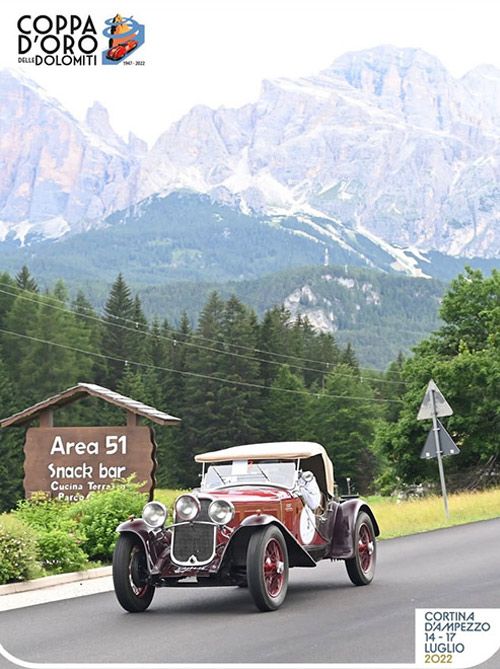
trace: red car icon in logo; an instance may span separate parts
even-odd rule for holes
[[[117,61],[122,59],[126,55],[135,48],[138,46],[138,42],[134,40],[130,40],[130,41],[122,43],[118,45],[113,47],[107,52],[106,57],[108,59]]]

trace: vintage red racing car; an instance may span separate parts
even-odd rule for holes
[[[373,580],[376,561],[376,537],[379,533],[378,524],[368,504],[356,496],[338,497],[334,495],[333,465],[322,445],[309,442],[280,442],[239,446],[197,455],[194,459],[203,465],[200,488],[179,496],[175,502],[173,522],[167,525],[167,510],[161,502],[153,501],[145,505],[141,519],[131,519],[117,527],[119,535],[113,557],[113,577],[116,596],[123,608],[133,613],[147,610],[157,587],[218,586],[247,586],[255,605],[262,611],[275,610],[282,605],[287,592],[289,567],[313,567],[322,559],[344,560],[350,580],[356,585],[367,585]]]
[[[129,40],[110,48],[106,54],[106,58],[112,60],[120,60],[131,51],[137,47],[138,42],[134,40]]]

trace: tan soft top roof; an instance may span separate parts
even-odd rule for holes
[[[333,475],[333,465],[324,447],[318,443],[310,442],[295,441],[293,442],[278,442],[242,445],[195,455],[195,461],[199,462],[210,463],[238,460],[274,459],[278,460],[285,459],[305,459],[320,455],[324,464],[326,484],[329,493],[333,495],[334,480]]]

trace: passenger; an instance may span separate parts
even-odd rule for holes
[[[314,475],[311,471],[305,471],[300,473],[298,482],[301,494],[306,504],[315,512],[321,504],[322,496],[318,484]]]

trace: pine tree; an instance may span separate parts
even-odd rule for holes
[[[291,368],[294,369],[292,365],[296,365],[304,368],[309,367],[314,369],[316,366],[309,361],[313,359],[311,351],[316,335],[316,333],[308,318],[303,316],[299,315],[296,320],[291,329],[292,336],[290,349],[292,354],[296,356],[296,360],[290,360]],[[304,380],[309,381],[308,371],[303,369]],[[319,364],[318,368],[322,369],[325,367]]]
[[[259,352],[258,357],[262,359],[260,370],[260,375],[262,382],[265,386],[270,386],[277,375],[280,367],[280,363],[285,363],[288,359],[284,355],[291,355],[291,346],[292,332],[289,326],[290,316],[290,312],[283,307],[276,306],[266,312],[258,330],[258,346]]]
[[[166,350],[162,365],[172,370],[160,372],[159,386],[162,392],[159,408],[182,419],[180,426],[164,427],[157,430],[157,442],[158,478],[159,484],[163,482],[168,486],[188,487],[196,482],[192,448],[187,444],[190,424],[189,401],[187,393],[188,376],[182,372],[188,371],[188,364],[187,360],[190,354],[190,343],[192,331],[189,319],[184,312],[177,329],[170,327],[166,321],[163,325],[163,333]]]
[[[315,332],[313,337],[309,339],[309,345],[304,351],[306,360],[303,360],[301,364],[306,368],[303,371],[305,382],[307,387],[311,387],[314,383],[323,386],[325,378],[329,370],[341,361],[341,352],[337,345],[333,336],[331,333]]]
[[[128,327],[134,328],[135,332],[131,333],[132,337],[132,345],[131,358],[137,362],[145,362],[147,359],[148,344],[149,336],[149,325],[142,308],[140,297],[136,295],[133,302],[132,323],[130,323]]]
[[[82,372],[81,381],[98,382],[102,378],[104,371],[105,363],[104,359],[100,357],[102,346],[102,322],[90,303],[86,298],[82,291],[78,291],[76,298],[72,302],[71,307],[74,314],[74,337],[75,347],[90,351],[89,359],[88,372]],[[92,353],[97,354],[92,357]]]
[[[4,328],[6,316],[12,307],[14,301],[18,292],[18,288],[16,283],[7,272],[0,274],[0,327]]]
[[[120,379],[123,375],[126,361],[130,360],[136,350],[136,334],[133,329],[134,315],[134,301],[131,296],[130,290],[120,273],[112,287],[104,311],[103,322],[102,351],[105,356],[109,356],[106,365],[106,371],[103,382],[111,389],[116,388]]]
[[[17,501],[23,497],[23,468],[24,456],[23,447],[25,431],[19,428],[6,428],[0,431],[0,514],[15,507]],[[16,401],[14,388],[11,382],[1,355],[0,356],[0,403],[2,414],[4,418],[23,408]]]
[[[221,377],[237,384],[221,383],[217,393],[217,402],[219,409],[217,428],[217,448],[259,441],[262,433],[261,423],[262,414],[260,390],[256,386],[261,385],[261,380],[259,375],[260,367],[258,362],[254,360],[247,349],[255,348],[257,341],[257,322],[255,314],[240,301],[236,296],[232,296],[225,305],[221,326],[221,332],[225,347],[226,355],[219,355],[218,371]],[[236,346],[245,347],[241,349]]]
[[[192,461],[196,453],[219,448],[218,429],[220,422],[220,410],[218,394],[220,381],[210,379],[219,375],[220,359],[221,355],[216,352],[223,349],[222,332],[222,322],[224,310],[224,304],[217,292],[213,292],[201,313],[196,332],[196,347],[190,347],[186,354],[186,364],[192,376],[186,376],[186,397],[184,413],[178,415],[183,421],[183,430],[186,467],[183,473],[183,485],[192,485],[197,481],[198,466]]]
[[[76,298],[72,301],[71,306],[72,309],[75,314],[75,323],[88,332],[91,339],[95,344],[96,348],[100,348],[102,333],[102,329],[101,320],[84,294],[80,289],[77,293]]]
[[[151,326],[150,335],[147,339],[146,348],[147,361],[152,365],[156,367],[165,366],[166,360],[166,343],[162,337],[162,333],[159,321],[156,316],[152,321]]]
[[[90,377],[93,361],[91,357],[85,353],[90,345],[86,337],[81,338],[81,329],[77,326],[75,314],[67,306],[68,293],[62,281],[58,281],[52,294],[47,291],[40,299],[39,308],[35,316],[28,325],[28,334],[33,338],[27,351],[19,364],[20,374],[29,390],[24,393],[28,401],[38,401]]]
[[[46,339],[45,333],[39,332],[36,328],[42,297],[34,293],[29,293],[25,291],[21,291],[14,300],[10,309],[5,316],[5,330],[9,333],[2,336],[2,344],[3,356],[5,364],[16,390],[16,395],[22,405],[27,406],[33,397],[33,382],[29,375],[25,376],[20,367],[29,355],[35,342],[32,337],[40,335],[40,338]]]
[[[24,265],[15,278],[16,284],[19,289],[37,293],[39,292],[39,289],[37,283],[31,275],[26,265]]]
[[[118,384],[117,391],[122,394],[140,402],[146,403],[146,392],[143,373],[142,370],[133,369],[132,365],[128,365],[125,369],[124,373]]]
[[[309,394],[306,389],[304,382],[301,376],[292,373],[288,365],[282,365],[271,387],[271,391],[265,405],[265,416],[264,423],[266,427],[265,441],[283,441],[310,440],[310,431],[308,419]]]
[[[354,349],[351,343],[349,341],[345,348],[340,357],[341,363],[348,365],[359,375],[360,369],[359,363],[355,355]]]

